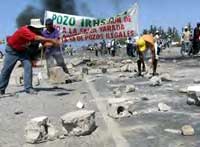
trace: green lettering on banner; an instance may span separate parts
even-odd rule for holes
[[[106,19],[101,19],[101,25],[107,24],[106,23]]]
[[[91,23],[93,22],[89,19],[86,19],[85,22],[85,27],[92,27]]]
[[[60,14],[57,18],[57,22],[58,24],[62,24],[63,18]]]
[[[64,16],[64,20],[63,25],[67,25],[66,26],[68,25],[67,20],[68,22],[68,16]]]
[[[93,21],[93,27],[101,25],[100,24],[100,20],[98,19],[94,20]]]
[[[57,19],[57,15],[55,14],[53,14],[52,19],[53,21]]]
[[[76,22],[75,17],[71,17],[69,20],[69,25],[71,26],[75,26]]]

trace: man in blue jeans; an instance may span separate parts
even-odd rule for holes
[[[5,56],[4,63],[0,76],[0,95],[4,95],[5,93],[5,89],[7,88],[9,81],[11,73],[17,61],[21,61],[24,68],[24,84],[25,92],[31,94],[37,94],[37,92],[33,89],[32,84],[32,66],[29,55],[27,53],[28,48],[31,43],[31,42],[35,41],[46,42],[50,42],[56,45],[60,45],[58,41],[54,39],[50,39],[40,36],[42,35],[37,35],[41,33],[41,29],[45,27],[41,24],[40,19],[31,19],[31,23],[27,26],[23,26],[16,31],[13,35],[8,37],[7,40],[7,46],[5,50],[6,52]]]
[[[53,66],[54,64],[54,59],[55,59],[58,66],[62,67],[63,71],[68,74],[69,74],[69,72],[64,61],[64,60],[60,47],[59,47],[52,45],[53,46],[49,45],[50,46],[46,47],[45,54],[47,65],[47,71],[48,77],[50,76],[49,73],[49,68]],[[42,34],[44,37],[49,38],[55,39],[59,39],[59,31],[55,28],[54,28],[53,24],[53,20],[49,18],[45,21],[46,28],[47,29],[43,31]]]

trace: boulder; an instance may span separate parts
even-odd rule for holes
[[[190,125],[185,125],[181,128],[182,134],[182,135],[187,136],[191,136],[195,135],[195,132],[192,126]]]
[[[133,64],[125,64],[125,65],[121,67],[121,71],[124,72],[133,72],[135,69],[135,65]]]
[[[96,128],[95,117],[95,111],[87,110],[78,110],[80,111],[71,112],[66,114],[61,117],[63,129],[65,135],[72,136],[78,136],[91,134],[95,129]]]
[[[150,81],[150,85],[153,86],[160,86],[162,83],[161,78],[157,76],[155,76],[151,78]]]
[[[160,77],[162,81],[169,82],[173,81],[173,80],[169,74],[164,74],[160,75]]]
[[[134,107],[133,106],[134,102],[132,100],[128,99],[121,98],[117,99],[112,99],[114,98],[110,99],[109,99],[107,103],[107,108],[108,116],[109,116],[116,119],[118,118],[129,117],[132,115],[132,112],[129,110]]]
[[[158,110],[162,112],[166,112],[170,110],[171,110],[171,106],[170,108],[167,104],[161,103],[159,103],[158,106]]]
[[[126,85],[125,93],[126,91],[126,93],[135,92],[136,89],[134,85]]]
[[[46,116],[41,116],[43,117],[39,117],[31,119],[27,124],[25,128],[25,138],[27,143],[32,143],[30,144],[39,143],[47,140],[47,125],[48,117]]]
[[[67,74],[66,76],[66,74],[61,67],[57,66],[55,67],[53,67],[49,68],[49,74],[50,74],[49,78],[52,83],[57,84],[61,84],[65,83],[66,79]]]

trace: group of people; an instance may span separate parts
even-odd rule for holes
[[[34,48],[36,51],[39,46],[40,42],[45,50],[45,55],[47,63],[47,69],[49,69],[53,64],[53,60],[55,59],[58,65],[62,67],[65,73],[69,73],[69,72],[65,64],[60,48],[61,43],[59,38],[59,34],[58,30],[53,27],[53,23],[52,19],[47,19],[45,23],[46,26],[42,25],[40,19],[31,19],[29,25],[26,25],[21,27],[15,32],[11,36],[7,37],[7,45],[5,51],[5,56],[4,63],[0,76],[0,95],[4,95],[9,82],[10,76],[17,61],[21,61],[22,64],[24,69],[24,89],[26,93],[31,94],[37,94],[37,91],[35,91],[32,85],[32,69],[31,56],[28,51],[29,51],[30,47],[32,44],[36,44],[37,48]],[[49,76],[49,70],[48,72],[47,70],[48,74]]]
[[[105,40],[102,40],[102,41],[98,43],[94,43],[93,48],[92,46],[92,49],[90,45],[90,50],[94,50],[95,52],[95,56],[99,57],[97,56],[101,55],[102,56],[108,54],[112,56],[112,57],[116,56],[116,52],[118,47],[118,41],[117,43],[116,39],[113,39],[106,42]]]
[[[32,46],[33,50],[37,50],[41,44],[45,51],[45,56],[47,64],[47,73],[50,77],[48,69],[54,65],[54,60],[56,60],[57,65],[62,67],[63,71],[68,74],[70,74],[66,66],[64,59],[62,55],[62,50],[59,32],[53,25],[53,20],[48,18],[45,22],[45,26],[41,24],[40,19],[31,19],[30,25],[23,26],[18,29],[12,36],[7,37],[7,45],[5,51],[5,55],[4,64],[0,76],[0,94],[3,95],[5,94],[5,91],[8,85],[11,73],[17,61],[21,61],[24,68],[24,89],[26,93],[33,94],[37,94],[32,85],[32,71],[31,54],[29,52],[30,47]],[[157,57],[157,51],[156,42],[152,34],[144,35],[137,39],[135,46],[138,56],[137,64],[138,68],[138,76],[142,76],[142,71],[145,71],[144,55],[147,50],[150,49],[152,55],[153,75],[157,75],[156,71],[158,58]],[[105,40],[102,42],[100,47],[102,50],[107,49],[107,51],[111,56],[115,56],[117,47],[117,42],[114,38],[106,44]],[[133,45],[130,39],[128,43],[129,45],[129,52]],[[96,56],[98,56],[98,52],[96,52]]]
[[[199,52],[200,48],[200,23],[197,23],[197,25],[194,30],[192,35],[192,31],[191,28],[190,28],[187,26],[185,26],[181,37],[182,41],[182,48],[186,49],[184,50],[189,50],[189,55],[191,54],[195,54]]]

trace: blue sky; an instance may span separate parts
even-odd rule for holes
[[[138,0],[139,8],[139,22],[140,30],[147,28],[152,24],[160,26],[167,28],[167,26],[175,26],[180,30],[187,22],[191,22],[194,27],[199,20],[200,23],[200,0]],[[15,21],[16,17],[28,4],[32,4],[37,5],[39,0],[6,0],[0,4],[0,10],[0,39],[4,38],[6,35],[10,35],[16,30],[16,26]],[[82,11],[78,5],[82,2],[87,2],[90,10],[92,14],[96,17],[108,17],[114,15],[127,9],[137,0],[76,0],[75,1],[77,4],[77,8],[81,16],[82,15],[88,15]]]

